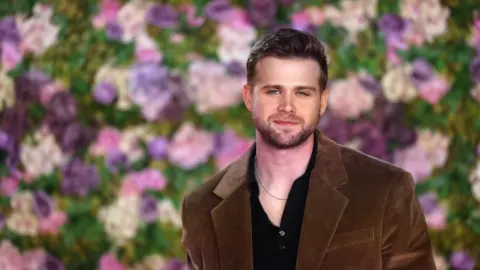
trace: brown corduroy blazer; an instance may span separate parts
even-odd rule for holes
[[[340,270],[344,269],[361,270],[393,269],[424,270],[435,270],[431,244],[425,218],[417,199],[412,178],[409,173],[390,164],[337,144],[317,131],[318,147],[315,167],[311,174],[297,259],[296,270]],[[218,173],[184,198],[182,205],[183,236],[182,241],[186,251],[189,269],[220,270],[253,270],[250,202],[247,181],[247,168],[251,149],[240,158]]]

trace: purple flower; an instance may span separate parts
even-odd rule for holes
[[[352,136],[360,138],[362,142],[360,149],[360,151],[372,156],[382,159],[386,160],[388,157],[386,140],[384,136],[380,130],[376,126],[369,122],[360,122],[352,125],[351,130]]]
[[[66,125],[59,140],[60,141],[60,145],[63,150],[68,152],[88,146],[90,142],[94,139],[95,135],[92,131],[83,125],[78,122],[73,122]]]
[[[394,35],[398,36],[402,35],[405,30],[407,25],[406,24],[405,20],[399,16],[395,14],[389,14],[391,13],[387,14],[384,14],[378,21],[378,26],[383,33],[388,36],[390,35]]]
[[[10,108],[4,111],[3,114],[0,130],[8,134],[10,143],[14,143],[19,142],[26,133],[28,129],[28,116],[26,107],[20,104],[13,107],[15,108]]]
[[[212,1],[211,1],[205,6],[204,11],[207,17],[211,18],[212,20],[221,22],[229,19],[231,15],[233,10],[231,4],[228,0],[214,0]]]
[[[412,64],[412,69],[411,78],[414,84],[418,87],[422,84],[431,80],[434,76],[434,70],[431,64],[430,64],[425,60],[420,58],[420,59],[415,60]]]
[[[475,265],[475,260],[466,252],[461,251],[463,252],[453,252],[450,258],[450,262],[451,266],[455,269],[464,270],[470,270],[474,269]]]
[[[59,122],[63,123],[72,121],[76,118],[78,114],[77,105],[75,98],[70,94],[62,91],[63,92],[58,92],[53,95],[48,104],[48,117],[55,122]]]
[[[170,260],[169,260],[166,266],[166,270],[186,270],[188,269],[186,264],[181,261],[177,259],[172,259]]]
[[[372,76],[368,74],[366,74],[358,78],[358,81],[361,86],[366,90],[375,94],[376,96],[382,94],[380,85],[376,79]]]
[[[178,13],[171,5],[167,4],[156,4],[150,8],[147,14],[147,21],[151,24],[156,26],[160,28],[167,28],[176,27],[178,22]]]
[[[248,9],[248,14],[250,19],[255,25],[265,27],[263,26],[268,26],[272,24],[274,20],[277,10],[277,2],[274,0],[249,0]]]
[[[106,33],[108,38],[112,40],[120,40],[123,34],[123,30],[119,24],[115,22],[108,22],[106,26]]]
[[[168,146],[168,140],[162,137],[158,137],[154,139],[148,144],[148,151],[150,156],[155,159],[162,159],[166,154]]]
[[[471,75],[473,81],[477,83],[480,83],[480,56],[476,56],[478,57],[475,57],[469,67]]]
[[[101,82],[94,88],[93,95],[94,98],[98,103],[106,105],[110,104],[116,99],[117,95],[117,90],[115,86],[107,82]]]
[[[54,206],[53,201],[50,196],[43,191],[39,190],[41,191],[36,191],[33,193],[33,197],[34,207],[36,213],[39,218],[47,218],[51,215]]]
[[[230,62],[227,66],[227,72],[233,76],[240,77],[242,77],[246,75],[246,67],[241,63],[237,61],[232,61],[234,62]]]
[[[325,135],[338,143],[342,144],[348,142],[351,138],[348,124],[345,120],[335,117],[332,114],[326,113],[320,119],[318,127]]]
[[[50,80],[44,73],[37,71],[28,71],[15,79],[14,86],[15,84],[15,90],[16,100],[22,102],[28,103],[33,102],[39,102],[40,92],[41,88],[50,82]]]
[[[67,164],[63,170],[63,180],[61,186],[62,191],[65,195],[80,196],[85,196],[88,192],[97,188],[100,181],[98,173],[96,167],[85,163],[81,160],[77,158],[74,158]]]
[[[419,196],[419,201],[423,211],[425,215],[426,215],[437,209],[438,204],[437,201],[436,194],[432,192],[428,192]]]
[[[6,222],[6,219],[4,215],[0,213],[0,231],[3,230],[4,227]]]
[[[127,168],[129,164],[127,155],[119,151],[114,151],[116,152],[112,152],[108,153],[105,162],[106,166],[108,167],[110,171],[115,173],[119,171],[119,169],[126,168]]]
[[[20,43],[20,36],[16,23],[15,18],[12,16],[7,16],[0,20],[0,43],[7,42],[12,42],[16,44]]]
[[[171,100],[172,98],[172,92],[170,89],[168,74],[168,70],[164,67],[153,63],[142,63],[134,65],[130,68],[128,76],[129,90],[129,97],[137,104],[142,107],[142,113],[147,120],[153,120],[157,119]]]
[[[40,266],[38,270],[64,270],[65,268],[62,262],[56,258],[50,255],[48,255],[45,259],[41,266]]]
[[[148,196],[143,196],[140,203],[140,209],[139,211],[143,220],[148,223],[151,223],[156,221],[158,217],[158,212],[157,205],[158,203],[156,198],[146,195]]]

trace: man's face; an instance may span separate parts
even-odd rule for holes
[[[246,85],[243,90],[243,95],[246,106],[252,113],[252,117],[256,128],[265,142],[279,149],[286,149],[300,145],[314,132],[318,124],[320,116],[324,113],[327,103],[327,91],[320,92],[319,84],[320,66],[312,59],[284,59],[272,57],[267,57],[260,60],[256,66],[256,77],[253,89]]]

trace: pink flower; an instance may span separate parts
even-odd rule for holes
[[[242,98],[242,89],[245,79],[229,75],[225,66],[213,61],[207,60],[209,61],[198,60],[191,63],[188,70],[188,78],[186,92],[189,99],[196,105],[196,109],[198,113],[202,114],[228,107],[235,105],[241,102]],[[235,53],[235,51],[225,50],[229,53]]]
[[[0,181],[0,194],[4,195],[5,196],[12,196],[17,191],[19,183],[19,181],[17,178],[13,177],[3,177]]]
[[[418,183],[424,180],[432,174],[433,166],[430,162],[424,150],[416,144],[408,148],[396,151],[393,158],[394,164],[406,170],[411,173],[415,182]]]
[[[35,250],[30,250],[26,251],[23,255],[24,270],[36,270],[40,269],[44,262],[47,256],[47,253],[42,249],[33,249]]]
[[[99,269],[102,270],[126,270],[127,268],[119,262],[114,254],[110,253],[106,253],[100,258],[99,265]]]
[[[435,210],[426,215],[426,221],[429,228],[436,230],[440,230],[445,228],[446,226],[446,211],[445,207],[441,206],[438,206]]]
[[[49,5],[36,4],[34,8],[34,15],[27,20],[20,18],[18,23],[22,41],[21,46],[26,52],[31,52],[35,55],[38,56],[42,54],[57,42],[60,27],[51,23],[52,9]]]
[[[346,79],[339,80],[332,82],[329,92],[329,103],[330,108],[334,114],[343,118],[351,119],[355,119],[359,117],[364,113],[369,112],[373,108],[374,102],[374,95],[363,88],[356,77],[352,76]]]
[[[160,63],[163,58],[162,54],[157,47],[156,42],[145,32],[138,35],[135,40],[136,49],[135,52],[136,58],[139,63],[151,62],[156,63]]]
[[[186,19],[189,26],[194,27],[199,27],[203,25],[205,21],[205,17],[203,16],[196,16],[196,8],[194,5],[190,4],[184,4],[184,5],[180,7],[180,11],[186,13]]]
[[[65,91],[65,86],[61,83],[56,81],[46,85],[40,89],[40,100],[43,105],[47,105],[53,95],[58,92]]]
[[[437,104],[441,99],[450,89],[450,85],[446,78],[440,76],[436,76],[436,77],[420,85],[418,91],[419,89],[419,96],[426,101],[433,105]]]
[[[105,27],[106,24],[110,22],[114,22],[116,19],[117,14],[120,9],[120,3],[116,0],[103,0],[100,6],[100,13],[93,18],[92,23],[96,29]]]
[[[114,153],[118,151],[122,137],[122,133],[115,128],[111,127],[104,127],[99,133],[97,137],[96,142],[92,145],[91,152],[94,155],[105,155],[110,153]]]
[[[40,233],[43,234],[50,234],[57,235],[60,228],[62,226],[66,223],[68,218],[66,214],[62,211],[57,210],[51,214],[48,218],[42,219],[40,221]]]
[[[199,165],[207,162],[211,153],[213,152],[214,144],[214,138],[212,134],[198,129],[190,122],[185,122],[177,131],[167,150],[167,154],[170,162],[184,169],[192,169]]]
[[[249,149],[253,142],[253,141],[248,139],[242,138],[235,134],[233,130],[227,130],[222,136],[220,149],[216,152],[215,157],[215,162],[217,170],[221,170],[240,157]]]
[[[0,265],[2,270],[24,270],[24,266],[22,256],[21,254],[16,247],[11,244],[8,240],[3,240],[0,245]]]
[[[146,169],[139,172],[132,172],[128,174],[125,178],[120,192],[122,196],[137,195],[141,193],[146,190],[152,190],[159,191],[163,190],[166,186],[167,182],[165,178],[160,171],[153,169]]]
[[[290,18],[291,20],[292,27],[299,30],[305,30],[308,26],[310,23],[310,19],[308,14],[307,11],[299,11],[301,12],[296,12],[292,14]]]
[[[308,7],[305,11],[307,14],[311,23],[318,26],[323,24],[326,20],[327,19],[326,16],[325,12],[320,8],[315,6],[310,6],[312,7]]]
[[[1,61],[2,65],[6,71],[9,71],[13,69],[21,62],[23,58],[23,54],[20,49],[19,47],[18,47],[14,44],[10,42],[4,42],[0,45],[1,47]]]

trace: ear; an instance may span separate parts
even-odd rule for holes
[[[250,112],[252,111],[253,93],[253,89],[249,87],[247,83],[243,86],[242,92],[244,103],[246,107]]]
[[[321,99],[320,110],[320,116],[324,114],[326,110],[328,102],[328,89],[326,88],[322,93],[320,99]]]

